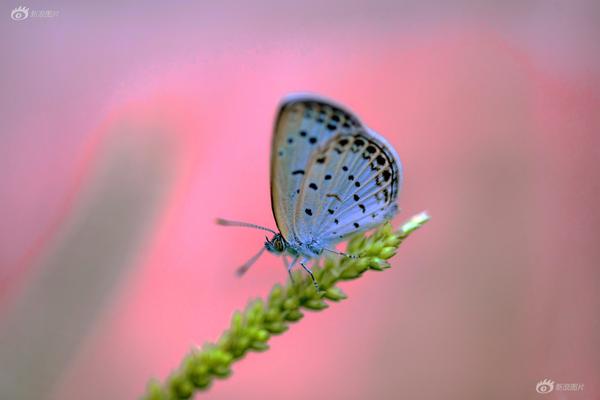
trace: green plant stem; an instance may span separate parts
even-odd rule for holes
[[[231,367],[234,362],[240,359],[249,351],[266,351],[269,347],[267,343],[270,337],[285,332],[291,323],[300,320],[303,316],[303,309],[314,310],[321,310],[328,307],[326,300],[339,301],[347,297],[336,285],[340,281],[356,279],[369,269],[380,271],[391,267],[387,260],[394,256],[399,246],[405,238],[429,220],[429,216],[424,212],[414,216],[397,231],[393,231],[390,224],[385,224],[369,236],[359,235],[348,241],[347,253],[361,256],[357,258],[339,257],[325,259],[322,267],[314,266],[313,271],[321,289],[320,293],[316,291],[310,278],[300,272],[296,272],[294,281],[284,286],[276,284],[266,300],[258,299],[250,302],[243,312],[238,311],[234,313],[230,328],[225,331],[217,343],[206,343],[202,348],[193,350],[184,359],[180,367],[169,376],[164,384],[154,379],[148,383],[147,391],[142,399],[153,400],[190,399],[196,391],[207,390],[215,378],[227,378],[231,373]]]

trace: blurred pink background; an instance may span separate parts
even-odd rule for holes
[[[287,333],[271,340],[267,353],[251,354],[234,366],[234,375],[199,397],[210,399],[600,399],[600,213],[598,209],[600,190],[600,7],[596,1],[426,4],[419,2],[258,2],[246,5],[229,2],[188,4],[156,1],[126,5],[28,2],[30,10],[58,10],[59,16],[12,21],[9,12],[19,4],[3,4],[0,22],[2,64],[0,86],[0,399],[131,399],[141,396],[150,377],[165,378],[192,346],[217,339],[235,311],[288,277],[278,259],[264,256],[242,280],[233,275],[235,268],[263,244],[261,232],[215,226],[215,217],[241,219],[273,227],[269,195],[268,161],[273,118],[279,98],[292,91],[312,91],[338,100],[391,141],[404,161],[405,181],[397,223],[426,208],[434,219],[403,245],[390,270],[342,285],[350,298],[321,313],[310,313]],[[584,383],[584,391],[537,394],[535,384],[546,377],[560,383]]]

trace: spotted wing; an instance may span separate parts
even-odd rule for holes
[[[295,216],[299,237],[306,242],[316,241],[324,245],[341,241],[352,234],[370,229],[393,217],[397,210],[396,202],[402,181],[402,169],[400,159],[392,147],[380,136],[367,128],[359,126],[345,132],[338,131],[314,153],[306,170],[300,191]]]
[[[360,122],[350,113],[334,103],[311,95],[297,94],[286,97],[281,103],[275,123],[274,133],[271,152],[271,199],[273,212],[276,223],[282,235],[287,239],[294,237],[298,239],[300,234],[305,232],[305,222],[297,219],[297,206],[302,203],[300,194],[305,180],[305,176],[314,154],[334,137],[341,134],[350,135],[361,128]]]

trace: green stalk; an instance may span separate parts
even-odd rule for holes
[[[270,337],[285,332],[291,323],[300,320],[303,316],[303,309],[318,311],[328,307],[326,300],[335,301],[343,300],[347,296],[335,285],[341,281],[358,278],[368,269],[381,271],[391,267],[387,260],[394,256],[401,243],[413,232],[429,220],[429,216],[424,212],[414,216],[397,231],[393,231],[389,223],[383,225],[369,236],[357,235],[348,242],[347,253],[361,256],[357,258],[339,257],[325,259],[322,267],[314,266],[313,271],[321,289],[321,293],[317,292],[310,278],[305,274],[297,271],[294,281],[284,286],[276,284],[266,300],[259,299],[249,302],[244,312],[236,311],[233,316],[230,328],[222,334],[217,343],[207,343],[200,349],[194,349],[183,360],[179,368],[172,373],[163,384],[153,378],[148,384],[147,391],[142,399],[153,400],[190,399],[195,392],[207,390],[216,378],[226,378],[231,375],[231,365],[250,351],[262,352],[269,348],[267,343]]]

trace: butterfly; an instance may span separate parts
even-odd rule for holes
[[[265,250],[278,255],[282,255],[291,278],[292,269],[297,263],[310,275],[317,290],[319,286],[306,262],[319,257],[325,252],[351,257],[355,256],[336,251],[335,245],[355,234],[369,230],[392,218],[397,212],[397,198],[403,181],[402,166],[398,154],[384,138],[366,126],[349,110],[334,102],[316,95],[298,93],[286,96],[281,102],[276,116],[271,148],[270,175],[271,205],[278,231],[249,223],[219,219],[221,225],[250,227],[267,231],[274,235],[271,239],[267,238],[261,250],[238,269],[240,275],[246,272]]]

